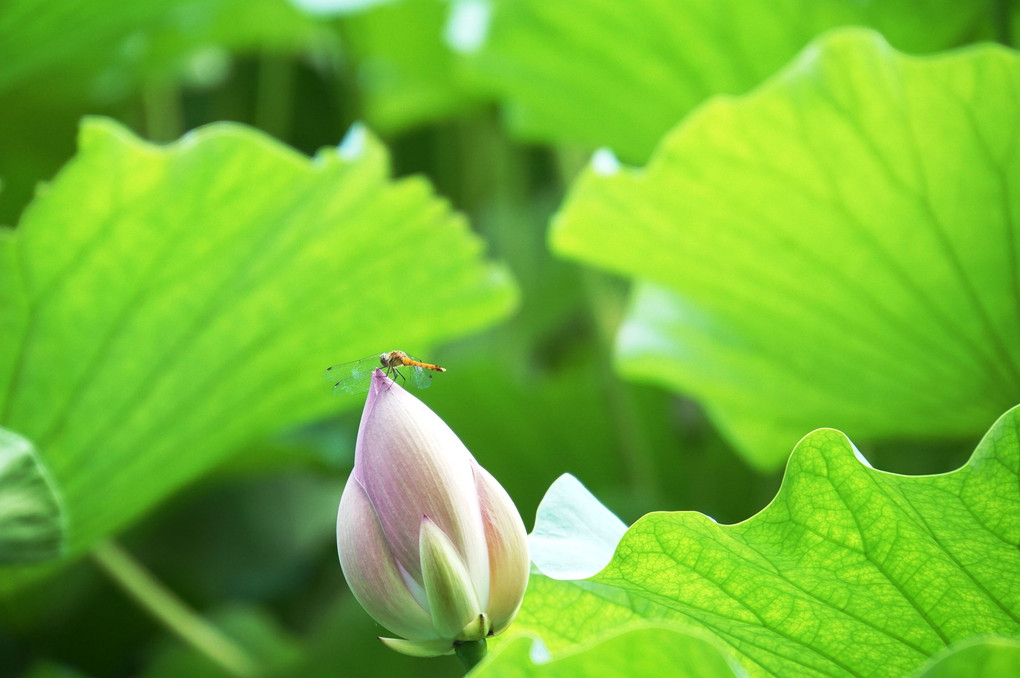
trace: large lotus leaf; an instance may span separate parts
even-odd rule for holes
[[[737,670],[712,639],[680,629],[650,625],[633,625],[594,640],[571,652],[555,658],[548,657],[527,638],[517,638],[499,648],[475,671],[471,673],[472,678],[616,678],[622,676],[655,676],[659,678],[735,678]]]
[[[593,147],[607,146],[630,160],[644,160],[664,133],[686,114],[712,94],[745,92],[774,73],[821,31],[848,24],[873,26],[887,35],[895,46],[911,51],[934,51],[970,39],[989,12],[989,1],[961,2],[954,0],[704,0],[556,0],[461,0],[461,4],[489,6],[492,16],[472,56],[473,68],[482,85],[507,102],[510,121],[518,132],[529,138]]]
[[[992,418],[1020,400],[1020,244],[1015,227],[1020,207],[1020,166],[1017,161],[1020,60],[1012,51],[988,45],[939,57],[917,58],[896,54],[879,35],[855,28],[826,35],[777,78],[748,96],[713,100],[671,133],[645,169],[616,171],[606,155],[580,178],[555,222],[550,239],[556,252],[657,285],[640,289],[617,342],[619,368],[627,376],[652,380],[697,397],[753,463],[764,468],[778,465],[803,431],[831,425],[861,440],[911,436],[977,436]]]
[[[938,655],[914,674],[915,678],[1007,678],[1020,675],[1020,640],[1005,638],[981,638],[954,644]]]
[[[49,477],[30,441],[8,430],[0,428],[0,565],[51,559],[60,555],[64,544],[64,518],[60,501]]]
[[[683,624],[714,635],[751,676],[903,676],[953,643],[979,636],[1020,637],[1020,406],[1006,413],[988,432],[965,467],[940,475],[906,477],[871,469],[843,433],[829,429],[813,432],[796,446],[777,497],[761,513],[739,524],[721,525],[701,513],[650,513],[628,530],[608,567],[588,580],[560,581],[534,572],[514,630],[539,636],[554,658],[575,652],[598,636],[637,622]]]
[[[230,124],[210,125],[165,148],[144,143],[110,121],[90,120],[82,127],[79,153],[29,207],[18,229],[0,241],[0,422],[32,439],[62,492],[70,519],[70,550],[75,554],[123,526],[181,486],[213,468],[240,445],[286,425],[314,419],[360,399],[332,399],[320,377],[326,365],[400,347],[411,350],[480,328],[507,314],[514,302],[514,289],[504,270],[482,261],[482,244],[420,177],[390,182],[384,150],[361,130],[354,130],[340,149],[325,149],[311,161],[253,130]]]

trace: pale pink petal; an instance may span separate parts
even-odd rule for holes
[[[448,426],[424,404],[376,370],[362,418],[357,441],[354,474],[369,496],[394,557],[416,581],[423,584],[419,552],[418,534],[421,517],[426,514],[451,540],[464,560],[481,601],[488,600],[489,576],[488,554],[472,468],[474,461],[467,449]]]
[[[352,473],[340,500],[337,523],[337,547],[341,565],[349,587],[359,602],[372,618],[392,632],[413,640],[425,640],[438,638],[430,615],[414,598],[405,584],[397,564],[390,551],[370,501],[362,487]]]
[[[520,606],[529,577],[530,561],[526,529],[517,509],[503,487],[480,465],[475,464],[474,469],[488,547],[490,567],[490,595],[486,609],[490,618],[494,635],[502,632],[512,620]]]

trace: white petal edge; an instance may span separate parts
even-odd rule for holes
[[[494,635],[501,633],[510,624],[520,607],[530,574],[530,560],[528,538],[524,523],[510,496],[492,475],[477,463],[474,469],[485,531],[490,565],[490,594],[486,609],[490,618]]]

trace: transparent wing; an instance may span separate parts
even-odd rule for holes
[[[408,376],[408,381],[415,387],[419,389],[427,389],[432,383],[432,371],[416,366],[411,366]]]
[[[332,391],[334,395],[355,395],[367,393],[370,387],[372,371],[381,366],[378,355],[372,355],[356,361],[334,365],[326,369],[323,376],[325,380],[333,384]]]

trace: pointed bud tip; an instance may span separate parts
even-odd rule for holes
[[[394,383],[385,373],[382,369],[377,367],[373,371],[372,375],[371,388],[375,390],[386,387]]]
[[[377,399],[384,394],[395,393],[401,389],[399,384],[388,376],[384,370],[380,368],[374,368],[372,375],[368,395],[366,401],[366,411],[375,406]]]
[[[466,625],[456,637],[456,641],[474,641],[481,640],[492,635],[492,627],[488,617],[485,613],[480,613]]]

